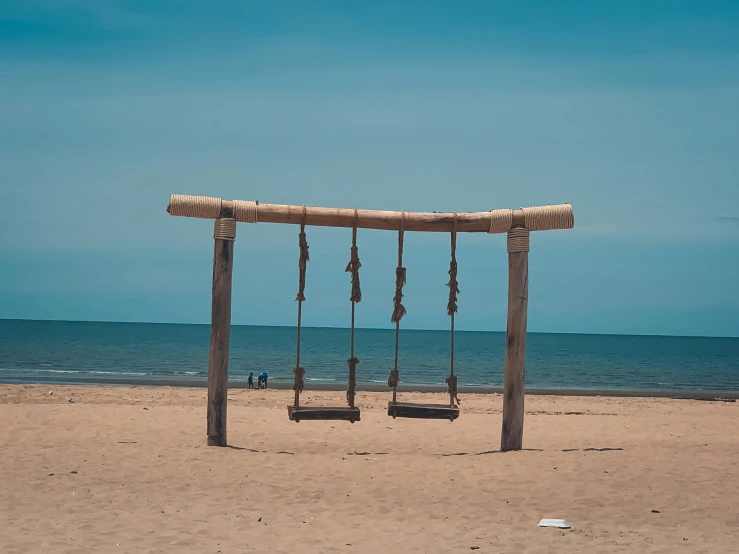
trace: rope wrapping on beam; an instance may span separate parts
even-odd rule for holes
[[[513,210],[509,209],[497,209],[493,210],[490,210],[490,228],[488,232],[489,234],[506,232],[511,228],[513,220]]]
[[[232,200],[234,218],[239,222],[253,223],[257,223],[258,219],[258,201]]]
[[[530,233],[527,228],[517,227],[508,231],[507,238],[507,253],[522,252],[529,252],[530,246]]]
[[[557,229],[569,229],[574,227],[574,216],[571,204],[557,205],[523,208],[526,228],[531,231],[535,231]]]
[[[214,239],[218,239],[231,241],[235,241],[236,231],[236,220],[232,218],[215,219],[214,232]]]
[[[217,219],[220,215],[222,203],[221,198],[187,195],[174,194],[170,196],[169,211],[170,215],[211,219]]]

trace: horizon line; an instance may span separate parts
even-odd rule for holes
[[[733,339],[739,339],[739,336],[690,335],[644,334],[622,333],[594,333],[539,331],[527,331],[527,334],[546,335],[610,336],[633,337],[694,338]],[[155,322],[137,321],[85,320],[16,318],[4,318],[0,317],[0,321],[16,321],[48,323],[86,323],[119,324],[162,325],[187,325],[210,326],[210,323]],[[236,324],[232,323],[230,327],[259,327],[292,329],[296,325]],[[506,330],[477,330],[455,329],[455,333],[494,333],[505,334]],[[449,329],[432,329],[404,328],[403,331],[422,332],[449,332]],[[393,327],[364,327],[358,326],[354,329],[373,331],[392,331]],[[308,329],[323,329],[350,330],[349,327],[328,326],[302,326]]]

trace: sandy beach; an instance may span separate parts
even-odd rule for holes
[[[733,402],[638,398],[528,396],[523,452],[499,453],[501,395],[465,395],[457,422],[393,420],[384,414],[387,394],[361,393],[361,423],[288,422],[286,412],[290,391],[233,389],[229,397],[229,448],[205,447],[205,389],[159,387],[103,387],[0,385],[0,480],[0,552],[183,552],[187,553],[296,552],[462,552],[736,552],[739,529],[738,405]],[[306,403],[341,403],[341,393],[305,392]],[[541,518],[564,518],[573,526],[569,531],[536,526]],[[443,394],[404,393],[403,400],[442,401]]]

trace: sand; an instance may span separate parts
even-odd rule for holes
[[[376,392],[360,395],[361,423],[289,422],[285,411],[290,391],[232,391],[229,397],[229,448],[205,447],[205,390],[161,387],[81,387],[0,385],[0,552],[223,553],[534,552],[538,553],[603,552],[739,552],[739,473],[738,404],[690,400],[590,397],[528,396],[523,452],[499,453],[502,398],[498,395],[464,395],[461,418],[455,422],[394,420],[383,414],[388,396]],[[341,393],[306,392],[306,402],[342,401]],[[566,518],[573,529],[538,528],[540,518]],[[403,400],[441,401],[439,394],[407,393]]]

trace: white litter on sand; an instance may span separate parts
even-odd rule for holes
[[[539,522],[538,526],[543,527],[552,527],[564,529],[572,528],[567,521],[562,519],[543,519]]]

